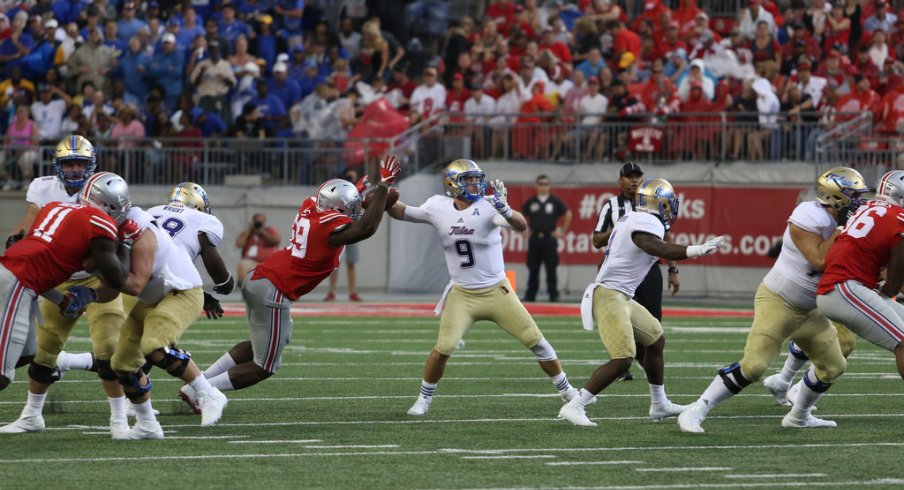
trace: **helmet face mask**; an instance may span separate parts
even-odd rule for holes
[[[318,191],[316,201],[318,210],[322,211],[333,210],[341,213],[355,220],[359,219],[363,214],[363,200],[358,190],[355,185],[343,179],[331,179],[322,184]]]
[[[110,172],[101,172],[92,176],[84,186],[79,194],[79,202],[87,204],[99,209],[113,218],[118,224],[122,224],[126,219],[128,212],[131,207],[130,196],[128,186],[120,176]]]
[[[443,174],[445,191],[449,197],[460,198],[473,202],[478,200],[484,196],[486,192],[486,178],[485,174],[475,162],[465,159],[460,159],[454,161],[446,167]]]
[[[182,182],[172,189],[169,196],[169,203],[176,204],[208,214],[211,214],[209,201],[207,193],[200,185],[190,182]]]
[[[94,146],[88,139],[78,135],[74,135],[63,138],[58,144],[54,152],[54,163],[59,180],[68,188],[81,188],[94,173],[96,168],[96,154]],[[84,164],[76,166],[71,163],[79,163]]]
[[[680,200],[672,186],[667,180],[660,178],[652,178],[643,183],[639,188],[637,192],[635,208],[636,211],[642,211],[657,215],[664,224],[673,224],[678,218],[680,207]]]
[[[838,210],[849,205],[858,203],[861,195],[869,190],[861,174],[857,171],[848,167],[835,167],[821,174],[817,180],[817,201],[822,204]]]
[[[876,192],[876,197],[881,199],[886,202],[902,207],[904,207],[904,171],[898,170],[894,170],[886,173],[879,181]]]

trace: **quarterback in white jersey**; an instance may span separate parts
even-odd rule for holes
[[[447,166],[444,172],[444,182],[447,196],[433,196],[418,208],[399,201],[388,212],[396,219],[433,225],[439,234],[451,280],[437,308],[442,310],[437,344],[426,361],[420,394],[408,412],[409,416],[427,414],[438,382],[443,374],[446,363],[467,330],[478,320],[493,321],[534,353],[542,369],[548,374],[559,393],[566,401],[578,393],[568,381],[553,348],[544,337],[505,276],[500,226],[522,231],[527,229],[526,219],[508,205],[505,187],[501,181],[495,180],[493,196],[485,196],[486,180],[484,172],[471,160],[459,159]]]
[[[859,204],[859,196],[868,189],[859,173],[851,168],[839,167],[826,171],[817,179],[817,201],[800,203],[789,217],[782,249],[776,262],[756,291],[754,320],[746,341],[743,359],[721,369],[705,391],[678,419],[682,432],[704,433],[701,424],[713,407],[739,393],[747,386],[761,378],[770,364],[778,355],[785,340],[792,339],[791,355],[786,363],[797,370],[810,358],[813,363],[794,397],[793,408],[782,420],[782,427],[835,427],[836,423],[811,416],[811,409],[818,399],[844,371],[847,362],[837,339],[836,328],[816,307],[816,293],[825,263],[826,254],[838,235],[837,227],[844,224]],[[773,377],[767,387],[784,397],[793,378],[792,372],[787,380]]]
[[[609,354],[611,360],[596,369],[579,394],[560,409],[559,417],[579,426],[596,426],[585,414],[585,406],[593,402],[598,394],[629,368],[636,354],[636,342],[645,347],[646,354],[642,362],[649,385],[651,400],[649,415],[655,422],[678,414],[685,408],[669,401],[664,391],[664,363],[663,354],[665,341],[661,324],[647,309],[632,299],[638,286],[647,274],[653,263],[661,258],[679,260],[698,257],[716,252],[723,242],[725,237],[714,238],[701,245],[683,246],[665,242],[666,223],[671,224],[678,217],[679,201],[670,183],[664,179],[654,178],[643,183],[638,190],[635,211],[626,213],[616,224],[610,237],[605,260],[595,280],[585,291],[581,307],[582,319],[585,329],[591,330],[595,323],[601,339]]]

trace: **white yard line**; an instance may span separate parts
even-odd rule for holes
[[[786,478],[790,479],[795,478],[820,478],[828,476],[826,473],[788,473],[786,474],[739,474],[723,475],[724,478],[735,479],[769,478]]]
[[[471,460],[489,460],[532,459],[553,459],[558,457],[554,455],[508,455],[506,456],[464,456],[460,459]]]
[[[546,465],[553,466],[569,466],[592,465],[617,465],[640,464],[646,464],[642,461],[624,460],[622,461],[576,461],[556,462],[552,462],[546,463]]]
[[[728,467],[674,467],[672,468],[636,468],[635,471],[640,472],[694,472],[701,471],[699,472],[714,471],[730,471],[734,468]]]
[[[574,486],[562,487],[541,487],[547,490],[557,488],[566,488],[570,490],[656,490],[708,488],[784,488],[837,487],[870,486],[891,486],[904,484],[904,479],[877,479],[873,480],[839,481],[807,482],[775,482],[725,483],[716,483],[712,484],[698,483],[684,483],[660,485],[601,486],[597,487],[578,487]],[[479,490],[527,490],[517,487],[510,488],[482,488]]]

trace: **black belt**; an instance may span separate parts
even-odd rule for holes
[[[534,232],[531,237],[539,238],[543,238],[552,237],[553,232]]]

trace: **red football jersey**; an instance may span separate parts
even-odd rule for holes
[[[904,233],[904,209],[880,200],[873,200],[860,208],[850,220],[827,254],[825,270],[817,290],[817,294],[825,294],[831,291],[835,285],[850,280],[856,280],[865,286],[873,289],[877,288],[881,269],[888,264],[892,249],[898,244]]]
[[[303,203],[292,226],[290,243],[288,247],[273,254],[269,259],[258,265],[252,278],[265,278],[271,281],[278,290],[293,301],[310,291],[331,274],[339,265],[339,259],[344,246],[333,248],[328,245],[329,236],[339,227],[351,223],[352,219],[341,213],[330,210],[321,212],[316,209],[316,200],[312,197]]]
[[[69,203],[54,202],[41,209],[26,237],[7,250],[5,255],[0,258],[0,263],[9,270],[27,287],[40,294],[49,290],[62,283],[74,273],[83,270],[83,262],[89,254],[91,239],[98,238],[117,239],[117,225],[109,215],[89,205]]]

